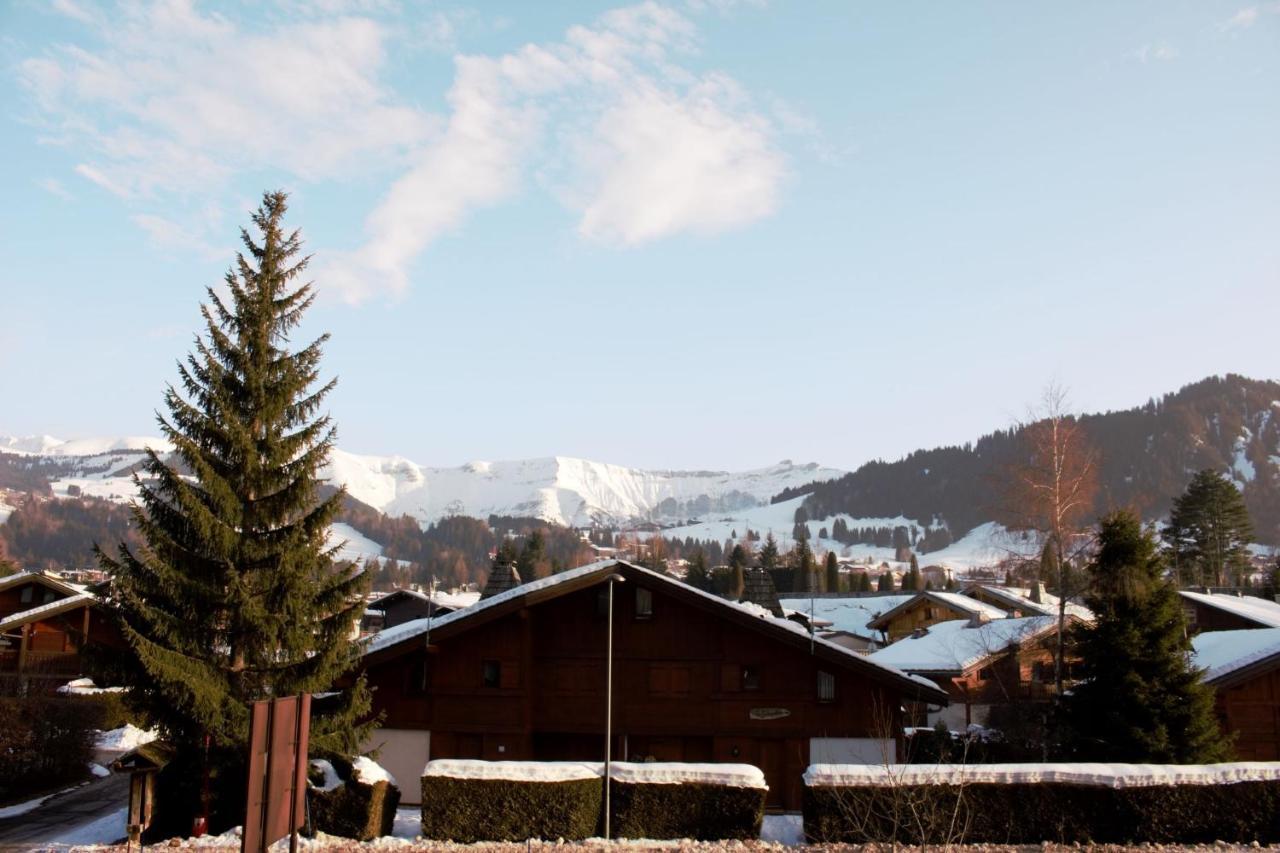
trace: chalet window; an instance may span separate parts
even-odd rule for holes
[[[607,584],[599,588],[596,599],[596,616],[602,619],[607,618],[609,607],[609,589],[611,585]]]
[[[29,585],[22,589],[20,597],[21,603],[29,603],[33,602],[34,590],[33,586]]]
[[[43,595],[43,603],[52,603],[55,599],[56,593],[52,590],[46,590]]]
[[[409,696],[421,696],[426,694],[429,679],[428,662],[427,657],[424,653],[409,669],[408,680],[405,693]]]
[[[1197,624],[1197,609],[1194,605],[1184,604],[1182,609],[1187,625],[1194,628]]]
[[[489,688],[496,688],[500,686],[501,682],[501,675],[502,667],[500,662],[495,660],[486,660],[482,662],[482,682],[484,687]]]
[[[993,675],[990,667],[984,667],[978,670],[978,677],[980,681],[990,681]]]
[[[651,590],[646,589],[638,586],[635,591],[635,618],[639,620],[646,620],[652,618],[653,608],[653,599]]]
[[[745,691],[750,690],[760,690],[760,672],[758,667],[754,665],[744,665],[741,670],[741,689]]]
[[[934,611],[932,607],[924,607],[924,618],[927,620],[932,620],[934,617]]]
[[[820,670],[817,674],[817,697],[819,702],[833,702],[835,699],[835,679],[834,674]]]

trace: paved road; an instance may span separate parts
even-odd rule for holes
[[[0,848],[47,843],[76,828],[128,806],[129,774],[113,774],[47,800],[43,805],[32,811],[16,817],[0,820]]]

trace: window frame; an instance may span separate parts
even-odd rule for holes
[[[816,686],[817,700],[819,703],[826,704],[835,703],[837,693],[836,686],[836,679],[834,673],[823,670],[817,670],[815,688]]]
[[[493,659],[484,659],[481,663],[481,686],[487,689],[497,689],[501,687],[502,665],[501,660]],[[492,672],[492,680],[490,677]]]
[[[762,682],[760,667],[755,664],[743,664],[740,669],[740,690],[744,692],[756,692],[760,691]]]
[[[635,589],[635,609],[634,618],[639,621],[646,621],[653,619],[653,595],[652,590],[638,585]]]

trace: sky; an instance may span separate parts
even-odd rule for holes
[[[841,467],[974,438],[1023,416],[1050,381],[1066,387],[1077,410],[1123,409],[1214,373],[1280,379],[1280,2],[850,2],[434,3],[325,0],[232,4],[7,0],[0,12],[0,189],[0,435],[155,435],[155,411],[199,325],[199,301],[233,263],[240,228],[266,189],[290,192],[289,222],[302,229],[319,298],[296,339],[330,333],[323,370],[339,382],[328,403],[346,451],[402,455],[427,465],[565,454],[646,468],[745,469],[789,459]]]

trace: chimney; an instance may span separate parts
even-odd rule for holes
[[[970,628],[977,628],[981,627],[989,621],[987,614],[978,610],[971,615],[968,626]]]
[[[1037,580],[1031,584],[1029,595],[1030,600],[1034,603],[1041,604],[1043,603],[1045,593],[1043,581]]]
[[[481,600],[487,599],[521,585],[522,581],[514,564],[506,558],[499,556],[495,560],[481,595]]]
[[[783,617],[784,615],[772,578],[768,571],[763,568],[747,569],[742,599],[742,601],[755,604],[768,610],[776,617]]]

